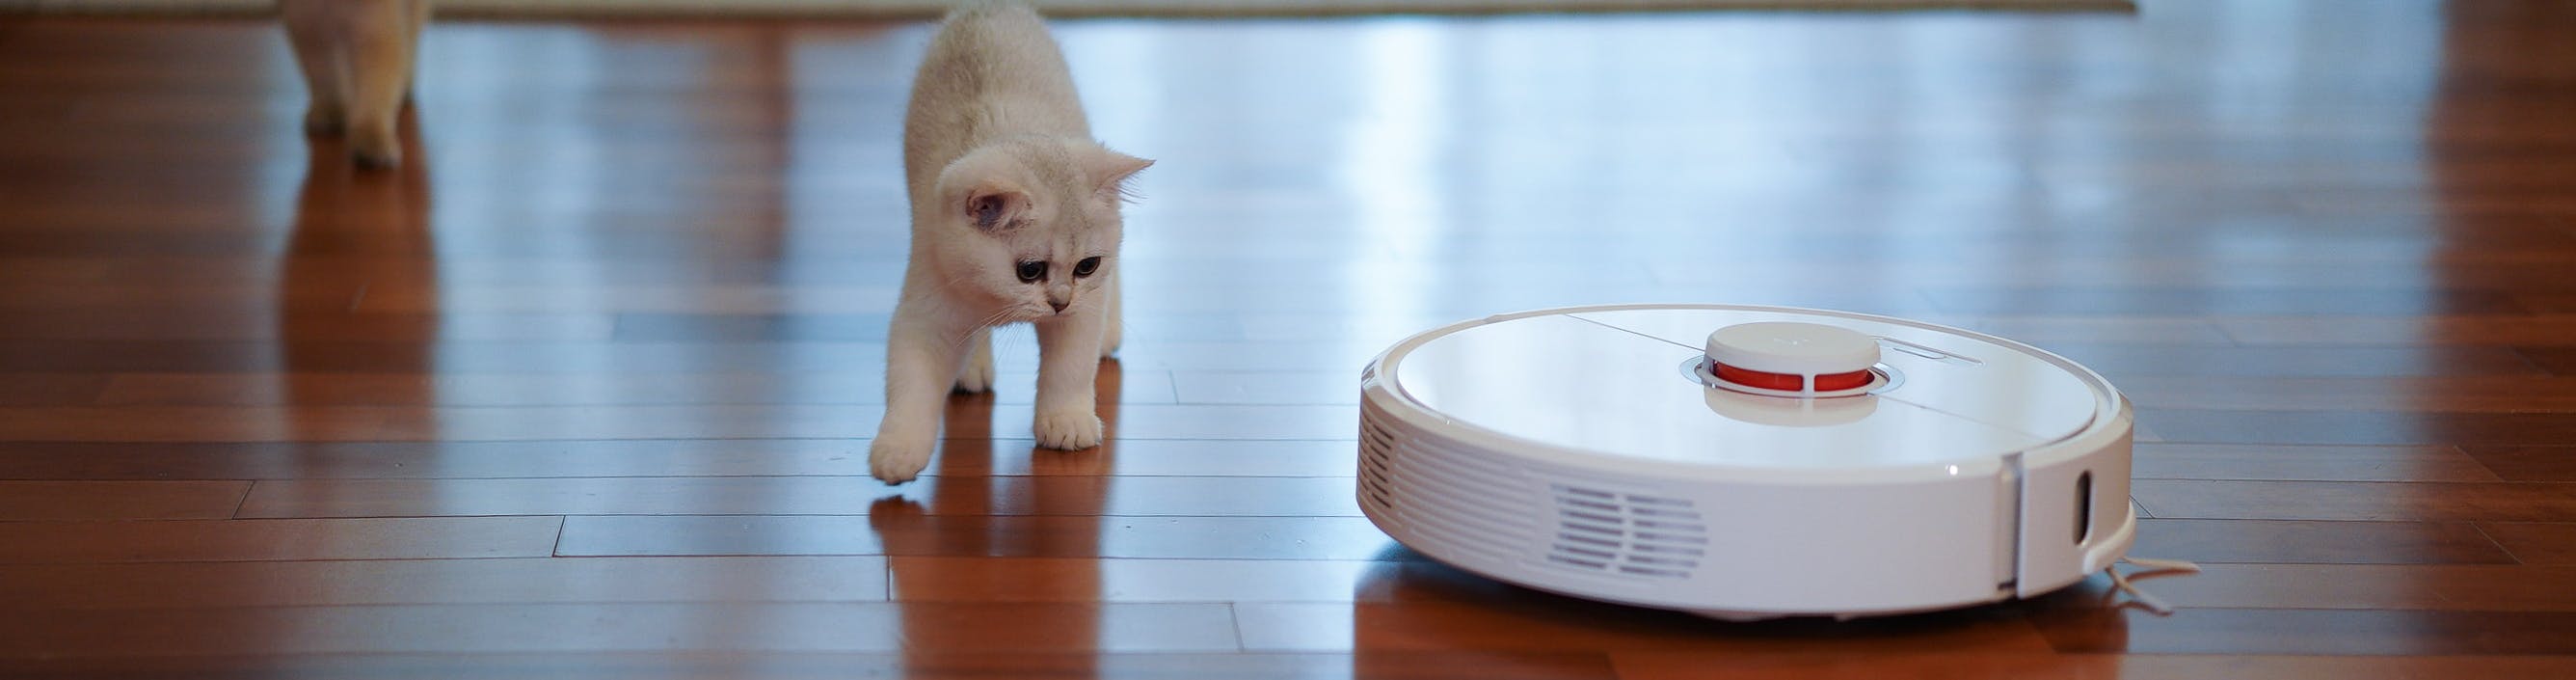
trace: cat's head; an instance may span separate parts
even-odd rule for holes
[[[1085,140],[1022,138],[987,144],[945,167],[934,185],[934,203],[924,216],[938,231],[933,252],[945,295],[971,297],[978,306],[1001,315],[992,322],[1030,321],[1103,303],[1097,293],[1115,267],[1123,228],[1120,207],[1126,198],[1125,181],[1153,162],[1128,156]]]

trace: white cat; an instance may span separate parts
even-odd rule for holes
[[[1104,438],[1093,387],[1099,363],[1119,346],[1118,254],[1126,180],[1153,162],[1111,151],[1094,141],[1059,48],[1034,10],[1016,6],[982,6],[955,11],[942,23],[916,76],[905,124],[905,163],[912,210],[912,239],[908,269],[889,333],[886,409],[870,454],[873,476],[892,484],[911,480],[925,467],[938,438],[945,395],[952,389],[975,392],[992,388],[994,372],[988,329],[1006,323],[1032,322],[1042,347],[1033,428],[1039,446],[1060,449],[1093,448]]]

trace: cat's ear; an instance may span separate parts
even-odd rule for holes
[[[967,196],[958,206],[969,221],[978,229],[993,231],[1009,227],[1028,209],[1030,202],[1027,194],[1006,183],[995,181],[980,183],[967,192]]]
[[[1103,148],[1091,155],[1086,165],[1088,173],[1094,180],[1096,193],[1100,196],[1113,200],[1132,198],[1126,182],[1135,174],[1154,164],[1152,160],[1138,158]]]
[[[951,215],[961,218],[979,230],[997,231],[1009,228],[1031,209],[1030,195],[1021,184],[1011,179],[1015,174],[1007,157],[989,148],[969,153],[943,168],[935,184],[937,194]]]

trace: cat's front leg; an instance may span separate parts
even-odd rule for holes
[[[1101,444],[1104,426],[1097,415],[1095,382],[1102,352],[1105,311],[1096,305],[1035,323],[1041,352],[1033,431],[1039,446],[1055,449],[1087,449]]]
[[[959,347],[937,323],[898,311],[889,331],[886,374],[886,402],[884,415],[870,450],[871,475],[890,484],[913,480],[927,465],[941,428],[942,406],[958,370]]]

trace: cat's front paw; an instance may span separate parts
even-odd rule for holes
[[[872,476],[889,484],[898,484],[910,481],[918,476],[928,463],[931,453],[931,445],[899,443],[880,436],[871,446],[870,461]]]
[[[1033,429],[1037,443],[1044,448],[1064,450],[1088,449],[1097,446],[1102,442],[1104,426],[1094,412],[1088,409],[1069,409],[1057,411],[1037,413]]]

